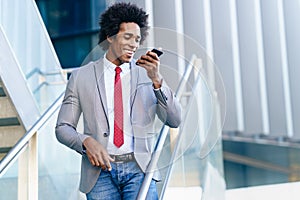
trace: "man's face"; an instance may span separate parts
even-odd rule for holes
[[[130,22],[128,23],[122,23],[119,30],[118,34],[115,36],[110,37],[107,39],[110,44],[109,48],[107,52],[107,59],[114,63],[114,64],[119,66],[121,64],[130,62],[135,52],[139,46],[141,38],[141,34],[140,27],[135,23]]]

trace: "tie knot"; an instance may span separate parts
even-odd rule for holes
[[[118,66],[115,68],[116,74],[120,74],[122,71],[122,69]]]

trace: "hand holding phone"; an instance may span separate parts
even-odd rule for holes
[[[160,88],[162,84],[162,79],[159,73],[159,69],[160,61],[158,57],[162,55],[163,53],[162,51],[154,48],[155,49],[152,49],[150,53],[149,50],[146,54],[141,56],[140,59],[137,60],[136,64],[146,69],[148,77],[152,80],[153,84],[153,87],[156,89]],[[154,53],[158,56],[153,56],[155,55],[152,53]]]
[[[162,55],[164,53],[162,51],[155,48],[154,48],[150,51],[156,53],[158,57]],[[140,64],[137,60],[136,64],[139,65]]]

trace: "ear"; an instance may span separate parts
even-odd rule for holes
[[[113,37],[111,37],[107,36],[107,41],[110,43],[114,42],[113,41]]]

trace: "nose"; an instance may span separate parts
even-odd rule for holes
[[[129,45],[133,48],[138,48],[139,46],[139,41],[136,41],[136,39],[132,38],[130,41]]]

